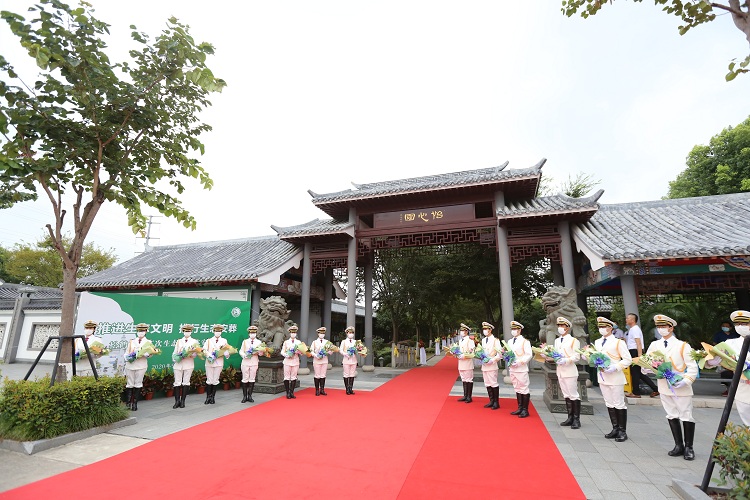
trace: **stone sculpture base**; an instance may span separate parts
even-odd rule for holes
[[[280,357],[276,358],[260,358],[258,369],[256,376],[256,383],[254,387],[254,392],[265,394],[276,394],[285,392],[283,368],[283,358]],[[300,386],[299,380],[297,380],[295,388]]]
[[[544,363],[542,368],[545,378],[545,390],[543,399],[548,409],[553,413],[562,413],[566,414],[567,410],[564,397],[560,388],[556,371],[555,363]],[[593,415],[593,406],[588,401],[586,382],[590,379],[588,373],[579,370],[578,381],[578,391],[581,398],[581,414],[588,415]]]

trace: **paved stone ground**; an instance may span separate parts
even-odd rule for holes
[[[532,402],[588,499],[628,499],[647,498],[651,500],[679,498],[670,486],[674,477],[695,484],[700,483],[707,463],[710,448],[721,414],[723,386],[712,380],[699,380],[695,387],[695,406],[716,406],[695,408],[696,430],[695,444],[696,460],[691,462],[666,455],[673,443],[663,410],[657,399],[643,398],[630,405],[628,415],[628,442],[617,443],[602,436],[612,428],[598,388],[589,388],[589,399],[593,403],[595,415],[581,417],[582,428],[578,430],[558,426],[566,415],[549,413],[542,400],[544,381],[541,371],[531,375]],[[255,404],[240,404],[241,390],[217,391],[216,405],[203,405],[204,396],[191,394],[187,400],[185,409],[175,410],[171,408],[174,399],[161,398],[139,404],[139,410],[132,414],[139,419],[136,424],[35,454],[30,456],[0,449],[0,492],[91,463],[136,447],[151,440],[279,397],[284,395],[254,394]],[[374,373],[364,373],[359,369],[354,391],[372,390],[402,373],[403,369],[377,368]],[[23,378],[30,365],[19,363],[2,366],[2,375],[15,379]],[[341,367],[330,369],[326,388],[343,389]],[[480,371],[475,372],[475,404],[484,404],[486,396]],[[500,397],[515,399],[515,394],[510,383],[501,385]],[[312,374],[299,377],[303,388],[313,386]],[[50,365],[40,365],[33,374],[41,376],[50,371]],[[461,383],[458,378],[450,395],[462,395]],[[516,405],[501,401],[501,411],[513,411]],[[730,420],[741,422],[734,410]],[[428,360],[429,365],[443,359],[438,357]]]

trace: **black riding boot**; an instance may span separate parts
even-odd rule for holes
[[[463,390],[463,397],[457,400],[459,402],[465,402],[467,398],[467,382],[462,382]]]
[[[255,382],[250,382],[248,383],[247,384],[248,388],[248,392],[247,401],[252,403],[255,400],[252,398],[252,394],[254,389]]]
[[[205,388],[206,400],[205,398],[204,404],[207,405],[210,403],[210,389],[211,385],[206,385]]]
[[[611,431],[603,436],[608,439],[613,439],[617,437],[619,429],[618,424],[619,426],[618,420],[617,409],[613,408],[607,407],[610,419],[613,427]]]
[[[485,408],[490,408],[493,406],[494,402],[494,388],[490,386],[486,387],[489,399],[488,403],[483,406]]]
[[[695,423],[693,422],[684,421],[682,422],[684,430],[684,444],[685,448],[683,456],[685,460],[694,460],[695,454],[693,448],[693,444],[695,429]]]
[[[288,380],[284,380],[284,384],[286,391],[286,397],[287,399],[291,399],[289,387],[290,385],[290,381]]]
[[[189,386],[185,385],[184,385],[180,387],[182,388],[181,389],[180,408],[185,408],[185,403],[188,391],[189,391]]]
[[[568,414],[568,418],[564,421],[559,424],[562,426],[571,426],[571,425],[573,421],[573,403],[569,398],[565,398],[567,412]]]
[[[133,388],[132,394],[131,397],[131,410],[133,411],[137,411],[137,403],[139,394],[142,390],[139,388]]]
[[[315,396],[319,396],[320,394],[320,383],[318,378],[314,378],[315,392]]]
[[[131,400],[133,389],[134,388],[126,388],[125,393],[125,399],[126,407],[131,410]]]
[[[296,388],[297,379],[293,379],[295,380],[291,380],[289,384],[290,388],[290,398],[292,399],[296,399],[296,397],[294,394],[295,386]]]
[[[326,377],[318,379],[320,380],[320,394],[323,396],[327,396],[327,394],[324,389],[325,387],[325,383]]]
[[[530,393],[528,394],[522,394],[521,397],[522,406],[521,409],[521,413],[519,414],[519,418],[525,418],[529,416],[528,409],[528,407],[530,399]]]
[[[175,403],[174,401],[173,409],[176,409],[180,407],[181,386],[176,386],[174,388],[173,387]]]
[[[669,424],[675,443],[675,447],[670,451],[668,453],[669,456],[681,456],[685,454],[685,447],[683,442],[682,429],[679,419],[668,419]]]
[[[473,388],[474,383],[472,382],[467,382],[467,398],[465,402],[467,404],[473,402],[472,398]]]
[[[494,387],[492,388],[493,392],[493,396],[491,410],[496,410],[500,408],[499,401],[499,385],[498,387]]]
[[[573,420],[571,424],[571,429],[579,429],[581,426],[580,421],[580,417],[581,400],[572,400],[573,410]]]
[[[211,395],[211,399],[210,404],[215,404],[215,396],[217,391],[218,385],[213,385],[212,388]]]
[[[242,390],[243,394],[243,398],[240,403],[246,403],[248,400],[248,385],[250,384],[242,382],[241,385]]]
[[[614,440],[617,442],[625,442],[628,438],[626,433],[627,421],[627,409],[617,409],[617,417],[618,433]]]
[[[349,379],[348,377],[344,377],[343,380],[344,380],[345,390],[345,394],[348,395],[350,394],[349,383]]]
[[[349,377],[349,394],[354,395],[355,393],[353,390],[353,385],[355,378],[356,377]]]
[[[516,410],[512,412],[509,413],[512,415],[518,415],[521,413],[523,404],[522,402],[523,398],[522,397],[523,395],[519,393],[516,393],[517,401],[518,405]]]

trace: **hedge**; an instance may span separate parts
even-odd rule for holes
[[[125,383],[125,377],[100,377],[98,381],[93,377],[77,377],[67,382],[59,382],[50,388],[50,378],[48,376],[34,381],[12,380],[6,378],[0,393],[0,437],[13,440],[26,441],[49,438],[113,423],[128,417],[128,411],[121,403],[121,396]]]

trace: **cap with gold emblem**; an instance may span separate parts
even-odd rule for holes
[[[292,324],[294,325],[289,326],[288,331],[291,332],[297,332],[298,330],[298,326],[296,324]]]
[[[327,332],[327,328],[325,327],[321,327],[316,330],[316,331],[319,335],[321,333],[325,334]]]
[[[144,323],[140,323],[135,326],[136,331],[146,331],[149,329],[149,325]]]
[[[662,326],[669,326],[674,327],[678,324],[675,320],[665,315],[658,314],[654,316],[654,322],[657,327]]]
[[[733,323],[738,324],[746,324],[750,323],[750,312],[743,310],[738,310],[731,313],[730,318]]]
[[[252,325],[248,327],[247,330],[248,333],[257,333],[258,329],[259,328],[255,325]]]
[[[597,326],[601,328],[612,327],[614,327],[614,322],[609,319],[605,317],[597,317]]]
[[[224,326],[220,324],[214,324],[212,328],[214,332],[218,331],[220,332],[224,330]]]
[[[459,330],[468,331],[472,330],[471,329],[470,327],[463,323],[460,323],[460,327]]]
[[[348,326],[345,330],[346,333],[353,333],[355,332],[355,328],[352,326]]]
[[[87,320],[84,324],[84,328],[88,329],[97,327],[97,323],[92,320]]]
[[[192,324],[183,324],[181,327],[181,331],[186,332],[192,332],[194,328],[194,325]]]
[[[572,328],[572,324],[567,318],[563,317],[558,317],[555,323],[559,326],[567,326],[568,328]]]
[[[515,321],[511,321],[510,324],[510,328],[513,329],[522,329],[525,327],[519,322]]]
[[[493,330],[495,326],[487,322],[482,322],[482,328],[484,329],[488,329]]]

